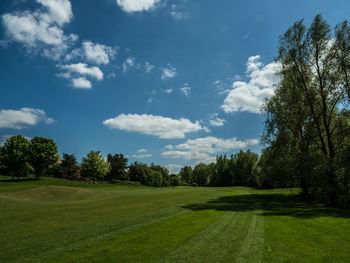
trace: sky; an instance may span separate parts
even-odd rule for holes
[[[273,96],[279,65],[277,60],[279,37],[296,21],[303,19],[308,26],[317,14],[321,14],[332,27],[350,17],[350,2],[346,0],[325,1],[315,0],[299,0],[289,1],[273,0],[219,1],[197,0],[0,0],[0,144],[10,136],[20,134],[30,139],[36,136],[51,137],[58,146],[59,153],[74,153],[79,160],[91,150],[100,150],[103,155],[121,153],[127,156],[130,162],[156,163],[165,166],[172,172],[178,172],[181,166],[214,161],[216,155],[225,154],[230,155],[242,150],[250,149],[259,154],[263,146],[260,141],[264,125],[264,113],[260,110],[264,100]]]

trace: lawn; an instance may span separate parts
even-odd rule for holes
[[[0,181],[0,262],[328,262],[350,262],[350,211],[328,208],[318,203],[304,203],[298,198],[296,189],[260,190],[242,187],[222,188],[200,188],[184,187],[156,188],[140,186],[118,186],[109,184],[89,185],[61,179],[45,178],[39,181],[13,182]]]

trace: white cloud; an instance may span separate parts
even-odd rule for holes
[[[161,74],[161,79],[165,80],[168,79],[175,77],[176,73],[176,69],[177,68],[173,67],[169,62],[166,67],[161,67],[160,69],[162,73]]]
[[[37,2],[41,4],[47,8],[48,10],[49,17],[55,22],[59,25],[61,26],[66,23],[70,22],[73,16],[72,10],[71,8],[71,4],[69,0],[37,0]]]
[[[58,66],[62,69],[68,70],[66,76],[69,76],[74,73],[85,76],[89,76],[94,78],[98,80],[102,80],[103,78],[103,74],[101,70],[97,67],[96,66],[90,67],[86,66],[88,65],[84,63],[79,63],[75,64],[71,64]]]
[[[71,3],[67,0],[38,0],[36,1],[44,6],[44,10],[38,9],[33,12],[25,11],[11,13],[7,13],[1,16],[3,25],[4,25],[7,38],[12,41],[18,42],[22,44],[26,47],[28,52],[35,52],[42,51],[43,55],[52,59],[59,59],[71,44],[78,39],[78,36],[73,34],[65,35],[62,29],[63,25],[71,21],[73,15],[71,9]]]
[[[158,3],[162,0],[117,0],[117,4],[119,5],[122,10],[128,13],[136,12],[147,11],[151,10],[155,8],[157,3]]]
[[[239,81],[234,81],[232,85],[233,90],[230,90],[221,107],[226,113],[230,113],[240,111],[247,111],[253,113],[260,113],[261,106],[266,98],[270,98],[274,93],[275,88],[274,85],[278,83],[279,79],[276,74],[280,67],[280,64],[276,62],[273,62],[266,65],[259,61],[260,55],[249,57],[247,64],[247,70],[246,72],[249,79],[249,82]]]
[[[91,89],[92,86],[90,81],[83,77],[78,77],[80,78],[74,78],[70,81],[72,81],[72,84],[74,88],[87,89]]]
[[[183,94],[187,97],[189,97],[191,92],[191,88],[190,88],[188,83],[186,83],[185,82],[184,87],[180,88],[180,91],[184,93]]]
[[[131,156],[134,158],[140,158],[138,159],[147,158],[151,158],[152,156],[152,154],[139,154],[137,155],[135,154]]]
[[[40,122],[43,122],[49,124],[54,122],[53,118],[48,118],[46,115],[45,111],[44,111],[40,109],[26,108],[22,108],[18,110],[11,110],[13,109],[5,110],[0,110],[0,128],[21,129],[22,129],[27,126],[33,126]]]
[[[117,53],[117,49],[119,48],[113,48],[109,46],[101,44],[90,42],[92,41],[84,41],[81,48],[76,49],[72,50],[70,54],[67,54],[65,58],[66,60],[70,60],[74,58],[79,57],[86,59],[88,62],[100,65],[101,64],[109,64],[111,59],[115,59],[114,58]]]
[[[184,138],[186,133],[196,132],[202,130],[206,129],[200,125],[198,121],[194,122],[194,123],[189,120],[184,118],[176,119],[148,114],[121,114],[116,117],[103,121],[103,124],[111,128],[123,130],[127,131],[138,132],[144,134],[156,136],[163,139],[167,139]]]
[[[209,121],[212,126],[217,126],[215,127],[224,126],[224,124],[226,121],[226,120],[218,118],[214,118],[216,119],[213,119]]]
[[[167,145],[164,147],[170,150],[172,150],[174,148],[173,145]]]
[[[135,58],[133,57],[128,57],[125,61],[122,66],[123,72],[126,72],[135,65]]]
[[[244,141],[240,141],[235,138],[229,139],[225,139],[217,138],[212,136],[202,137],[204,138],[190,139],[182,144],[176,145],[174,150],[166,151],[162,152],[162,157],[169,158],[178,158],[190,161],[203,162],[207,163],[215,160],[215,155],[238,149],[242,149],[258,144],[258,140],[256,139],[248,140]]]
[[[143,153],[147,152],[147,149],[141,149],[137,150],[137,153]]]
[[[155,66],[148,62],[146,62],[144,68],[145,68],[145,72],[148,73],[150,73],[155,67]]]

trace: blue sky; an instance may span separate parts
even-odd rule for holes
[[[259,142],[263,127],[264,118],[259,109],[263,100],[273,95],[273,86],[278,80],[274,73],[280,65],[273,60],[277,56],[278,38],[296,20],[303,19],[309,25],[316,14],[321,13],[332,27],[345,19],[349,19],[350,1],[286,1],[268,0],[264,1],[148,0],[2,0],[0,4],[1,25],[0,30],[0,141],[4,141],[8,136],[21,134],[30,138],[37,136],[51,137],[57,143],[60,153],[74,153],[79,159],[91,150],[101,150],[103,154],[122,153],[128,156],[130,161],[153,162],[166,166],[172,171],[177,171],[180,166],[213,161],[216,155],[224,153],[230,154],[249,148],[259,153],[262,147]]]

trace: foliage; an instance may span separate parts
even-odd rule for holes
[[[317,196],[333,204],[342,203],[338,195],[342,184],[339,176],[344,170],[338,161],[344,150],[346,141],[350,134],[348,113],[346,109],[340,112],[339,107],[349,102],[349,83],[348,74],[350,70],[349,58],[350,36],[350,31],[347,21],[337,26],[333,37],[330,27],[321,15],[317,15],[309,28],[305,27],[302,20],[294,23],[280,38],[279,55],[278,59],[281,64],[281,69],[279,73],[281,80],[276,88],[275,95],[266,102],[264,108],[266,115],[265,131],[263,138],[266,144],[271,145],[270,154],[277,150],[275,157],[279,154],[286,157],[282,165],[288,172],[289,176],[296,177],[303,190],[304,196]],[[272,170],[277,169],[278,163],[270,163]]]
[[[183,167],[182,167],[179,173],[179,175],[182,181],[187,184],[190,185],[194,182],[193,173],[192,167],[190,166],[185,166]]]
[[[12,179],[17,176],[18,180],[20,177],[26,177],[31,171],[32,173],[32,168],[29,162],[28,154],[29,150],[29,146],[30,144],[29,140],[24,137],[20,135],[16,135],[18,136],[13,136],[7,139],[7,140],[1,149],[1,162],[5,167]]]
[[[80,175],[79,170],[79,166],[75,157],[74,154],[69,154],[63,153],[63,157],[62,162],[60,165],[60,170],[62,177],[70,179],[75,179],[79,177]]]
[[[107,176],[109,180],[113,181],[114,180],[127,180],[128,178],[128,174],[126,170],[127,169],[127,165],[128,159],[122,154],[113,154],[115,155],[109,154],[108,153],[107,160],[111,167],[111,169]]]
[[[95,183],[95,180],[103,179],[109,172],[111,168],[109,162],[106,161],[102,155],[100,151],[91,151],[85,156],[87,157],[83,157],[81,166],[82,176],[85,177],[93,179],[93,183]]]
[[[55,143],[52,139],[41,137],[35,137],[30,141],[29,150],[29,154],[30,164],[33,166],[35,174],[38,178],[44,175],[47,170],[56,165],[58,160],[57,147]]]

